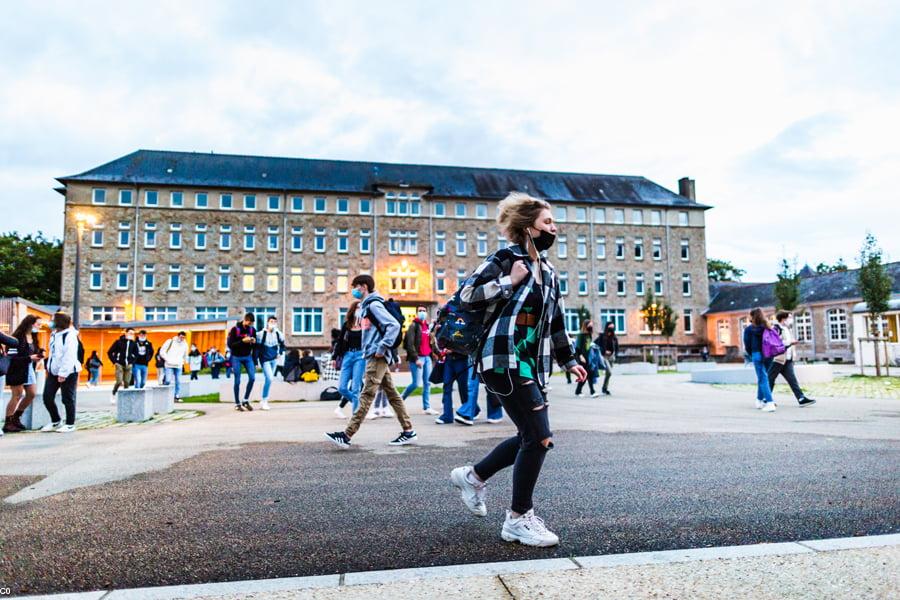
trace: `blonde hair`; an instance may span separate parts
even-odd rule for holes
[[[543,210],[550,210],[550,203],[521,192],[514,192],[508,194],[498,205],[496,221],[503,235],[512,243],[524,245],[526,239],[526,229],[532,226]]]

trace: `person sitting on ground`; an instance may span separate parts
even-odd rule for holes
[[[300,361],[300,377],[306,381],[317,381],[321,376],[321,371],[318,362],[312,355],[311,351],[307,349],[303,351],[303,356]],[[308,375],[310,373],[315,373],[315,377]]]
[[[284,381],[288,383],[295,383],[300,381],[300,375],[301,371],[300,364],[300,354],[298,350],[292,349],[287,352],[286,355],[284,367]]]

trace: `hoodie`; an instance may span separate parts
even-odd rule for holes
[[[81,368],[78,359],[78,347],[79,343],[78,332],[73,326],[65,330],[55,332],[51,335],[49,359],[47,369],[51,375],[59,377],[67,377],[73,373],[80,372]]]
[[[381,296],[373,292],[362,301],[359,307],[362,324],[362,350],[364,359],[369,360],[376,354],[382,354],[390,365],[398,360],[392,347],[401,332],[400,326],[392,315],[388,311]],[[383,328],[383,333],[379,328]]]

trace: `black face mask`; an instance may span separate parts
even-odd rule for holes
[[[549,249],[555,241],[556,235],[544,230],[540,230],[540,235],[537,237],[531,237],[532,241],[537,251],[542,252]]]

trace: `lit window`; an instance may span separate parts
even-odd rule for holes
[[[251,266],[245,266],[242,270],[242,290],[245,292],[253,292],[255,289],[255,267]]]
[[[298,267],[292,267],[291,270],[290,280],[290,284],[291,292],[302,292],[302,268]]]
[[[278,267],[266,267],[266,292],[277,292],[279,288],[279,280],[280,280]]]
[[[325,268],[314,268],[314,286],[313,291],[317,293],[322,293],[326,291]]]
[[[347,293],[349,289],[349,284],[348,269],[338,269],[337,272],[336,288],[336,292],[341,293]]]

